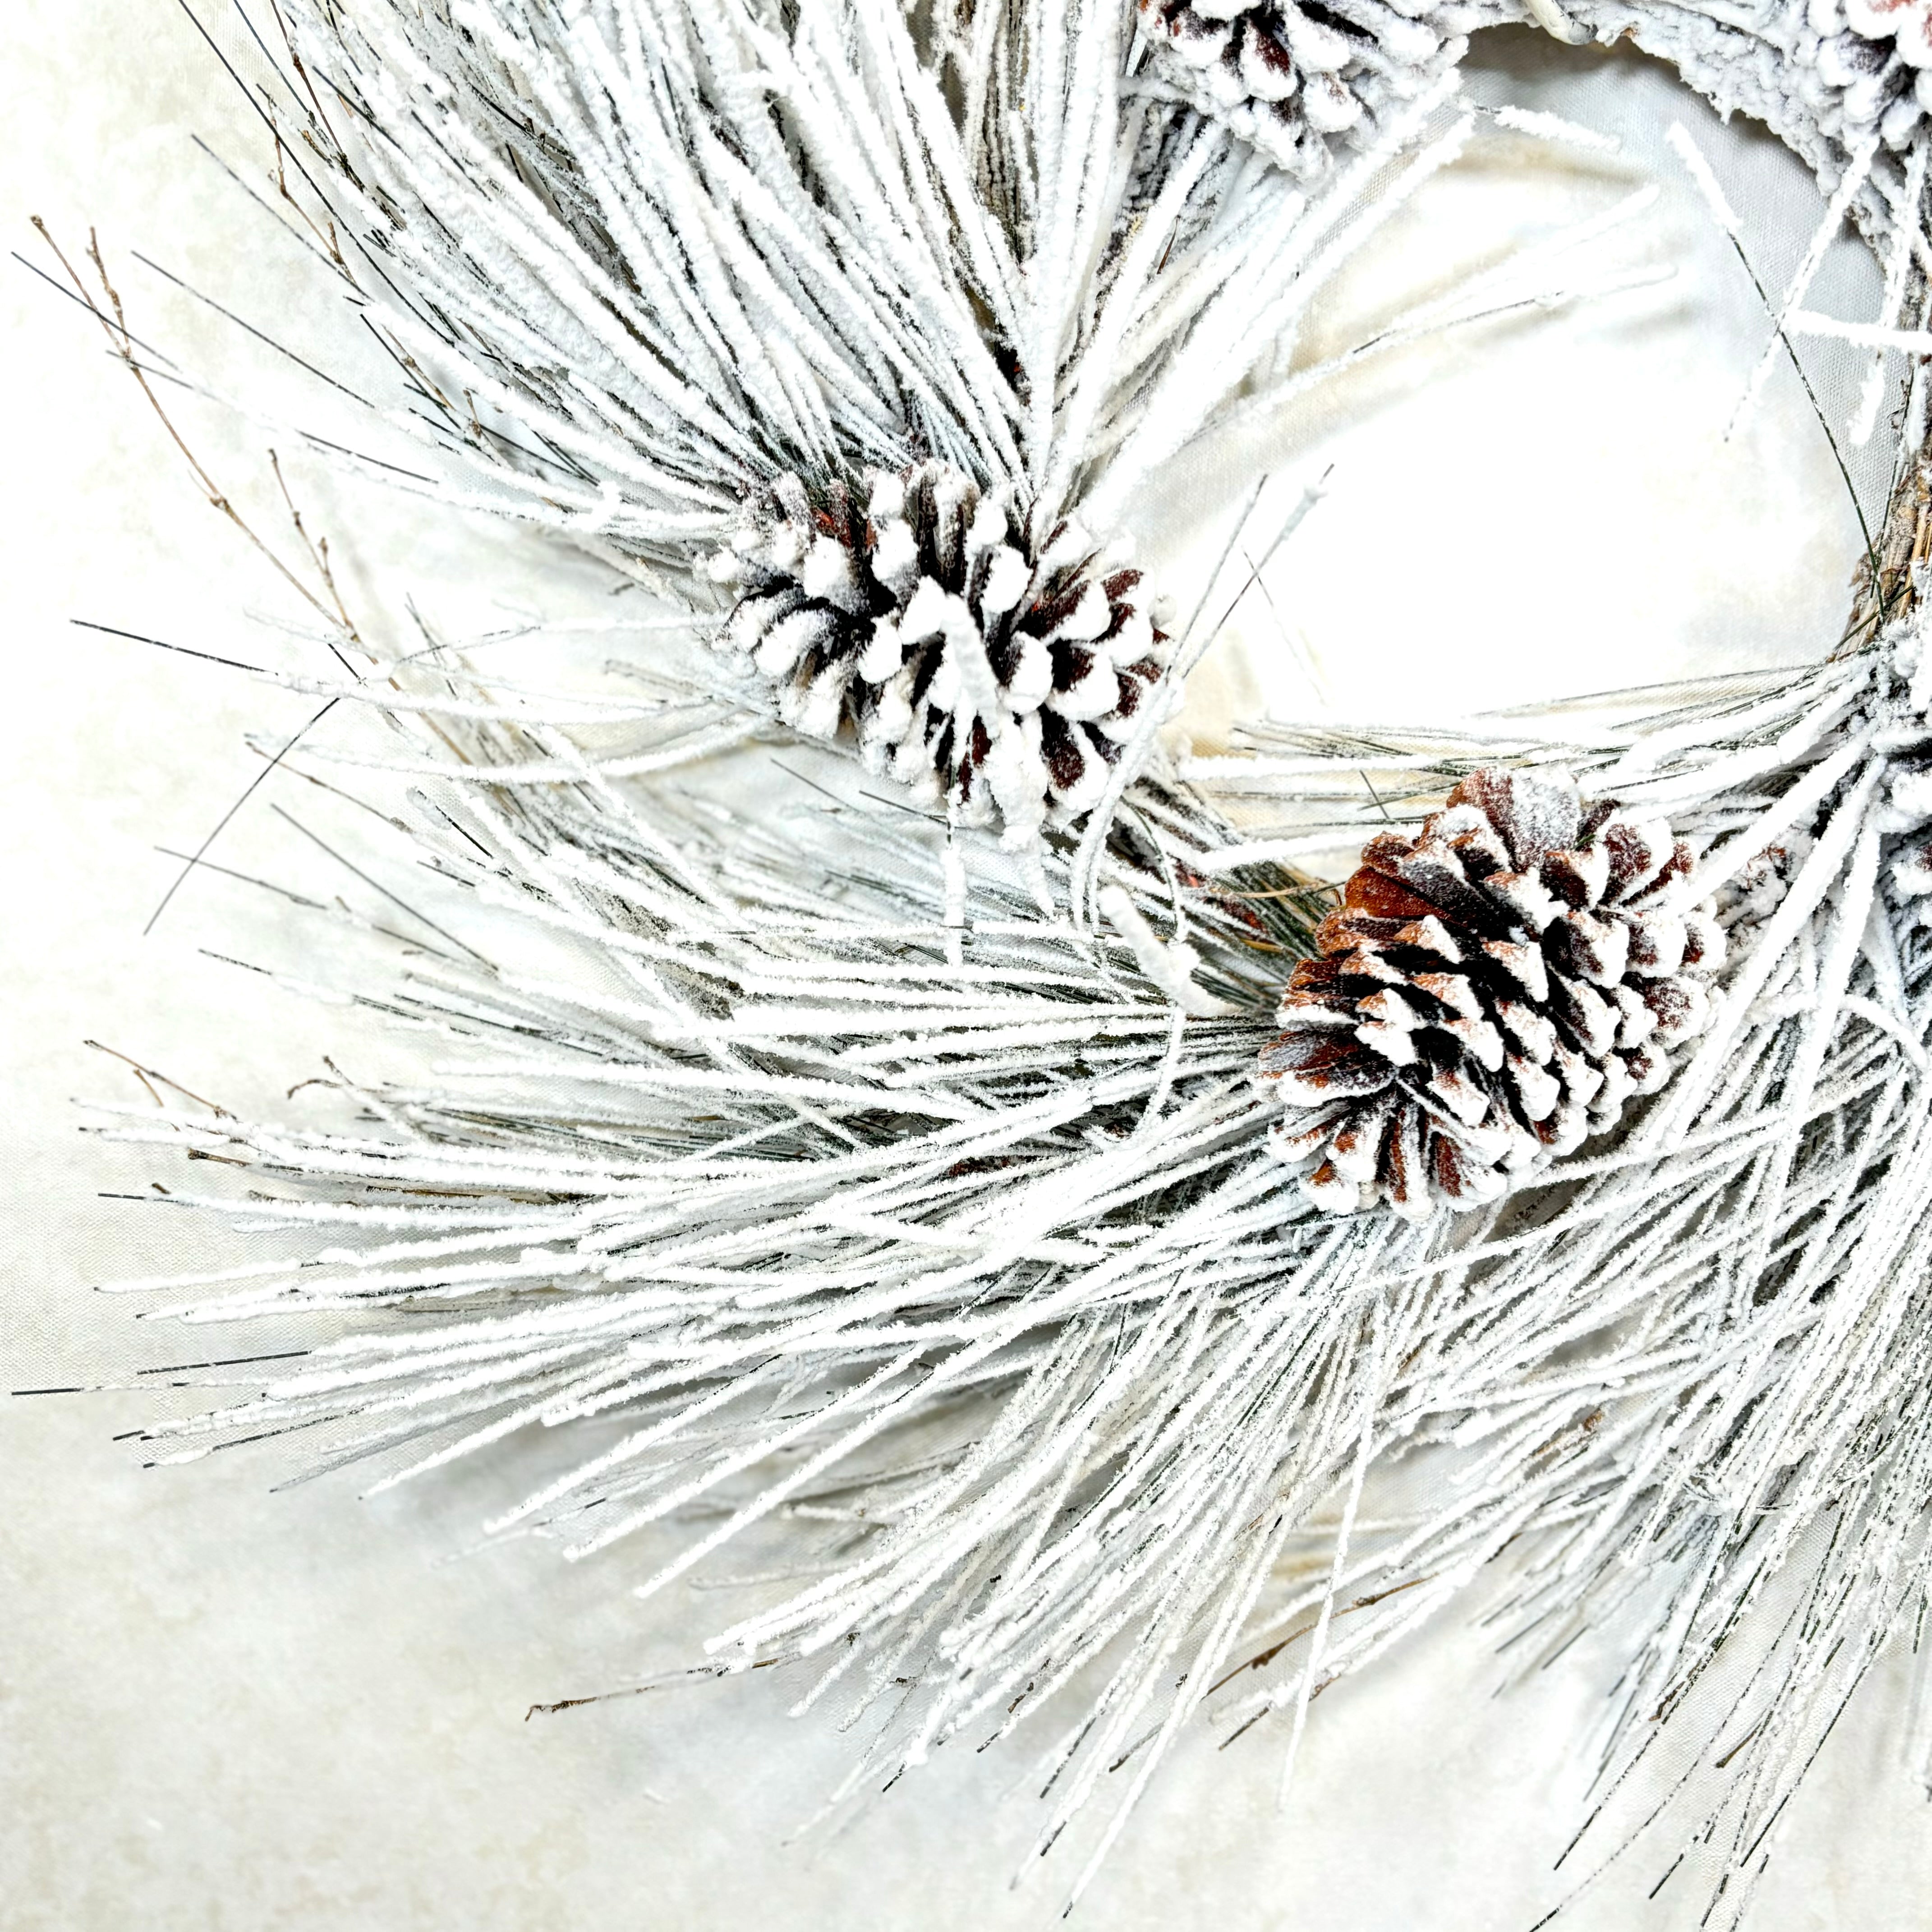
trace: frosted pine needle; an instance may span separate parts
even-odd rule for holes
[[[1110,926],[1078,930],[972,837],[890,814],[761,825],[663,778],[557,784],[513,726],[445,716],[469,760],[503,782],[438,786],[418,833],[443,867],[532,930],[549,963],[516,974],[442,963],[407,972],[385,1000],[447,1041],[448,1063],[356,1132],[178,1116],[117,1131],[246,1162],[256,1193],[228,1210],[288,1244],[286,1259],[170,1290],[176,1312],[200,1324],[307,1309],[358,1318],[270,1385],[154,1433],[167,1455],[310,1426],[401,1481],[524,1431],[620,1414],[626,1432],[530,1496],[498,1526],[544,1524],[580,1557],[710,1504],[655,1589],[769,1519],[817,1552],[810,1580],[717,1634],[718,1662],[819,1659],[824,1697],[895,1712],[853,1773],[854,1790],[943,1744],[1051,1721],[1047,1840],[1095,1798],[1130,1799],[1204,1704],[1234,1724],[1304,1706],[1306,1653],[1214,1688],[1327,1604],[1317,1682],[1363,1664],[1513,1546],[1526,1659],[1644,1585],[1670,1598],[1630,1667],[1629,1719],[1683,1703],[1772,1570],[1805,1578],[1801,1668],[1766,1668],[1745,1717],[1712,1732],[1739,1870],[1841,1696],[1928,1581],[1919,1490],[1931,1345],[1920,1318],[1932,1176],[1921,1087],[1932,975],[1922,934],[1924,721],[1910,704],[1911,620],[1881,647],[1797,676],[1542,742],[1309,734],[1252,758],[1243,806],[1334,818],[1366,760],[1398,817],[1480,766],[1557,760],[1690,841],[1730,928],[1735,961],[1702,1046],[1624,1132],[1558,1161],[1534,1186],[1456,1220],[1322,1214],[1266,1144],[1273,1108],[1252,1078],[1276,989],[1321,907],[1192,790],[1143,782],[1102,862]],[[1450,1500],[1353,1533],[1328,1569],[1282,1572],[1282,1557],[1370,1472],[1450,1444],[1461,1464]]]

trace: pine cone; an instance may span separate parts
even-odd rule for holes
[[[1792,52],[1802,63],[1808,54],[1821,79],[1838,94],[1843,124],[1838,137],[1850,148],[1875,128],[1889,147],[1901,152],[1909,145],[1932,102],[1932,8],[1924,0],[1813,0],[1805,18],[1811,34],[1801,34]]]
[[[1272,1136],[1275,1152],[1308,1170],[1301,1183],[1308,1197],[1330,1211],[1349,1212],[1384,1199],[1405,1219],[1422,1220],[1439,1204],[1462,1209],[1501,1196],[1509,1177],[1558,1157],[1614,1122],[1630,1097],[1655,1092],[1669,1076],[1669,1049],[1702,1030],[1709,1019],[1706,982],[1722,962],[1723,934],[1707,908],[1685,905],[1692,854],[1662,824],[1634,821],[1610,802],[1584,803],[1567,775],[1486,770],[1466,778],[1414,838],[1388,834],[1373,840],[1316,938],[1318,957],[1297,964],[1280,1003],[1282,1034],[1262,1052],[1259,1070],[1288,1112]]]
[[[1009,846],[1030,843],[1042,823],[1066,824],[1096,801],[1147,692],[1162,674],[1164,635],[1154,628],[1135,569],[1108,568],[1085,531],[1064,520],[1034,554],[1006,491],[982,490],[962,471],[938,461],[867,478],[870,501],[862,512],[846,485],[835,483],[814,501],[796,477],[782,478],[713,574],[740,586],[739,601],[716,640],[777,687],[781,716],[800,732],[830,740],[850,724],[868,770],[889,774],[965,824],[1003,824]]]
[[[1462,4],[1456,0],[1138,0],[1142,16],[1168,76],[1206,112],[1222,120],[1300,179],[1314,179],[1328,170],[1336,141],[1360,142],[1396,105],[1414,98],[1463,57],[1471,26],[1514,16],[1507,4]]]
[[[1901,58],[1916,70],[1932,68],[1932,8],[1924,0],[1841,0],[1844,24],[1859,37],[1876,41],[1894,40]],[[1808,24],[1823,32],[1835,24],[1838,11],[1827,0],[1821,0],[1808,9]]]

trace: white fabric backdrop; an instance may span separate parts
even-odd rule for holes
[[[941,1760],[838,1831],[789,1844],[846,1749],[764,1674],[524,1721],[530,1702],[599,1688],[676,1658],[722,1617],[704,1593],[639,1612],[623,1559],[568,1569],[529,1543],[464,1553],[512,1472],[488,1467],[362,1505],[352,1475],[271,1496],[291,1459],[248,1452],[162,1472],[115,1442],[160,1399],[151,1391],[0,1402],[0,1923],[66,1932],[660,1928],[1046,1928],[1072,1871],[1035,1862],[1010,1891],[1032,1829],[1024,1751]],[[1766,329],[1755,297],[1657,143],[1681,115],[1747,212],[1768,282],[1796,260],[1816,203],[1802,172],[1748,129],[1725,130],[1660,70],[1632,57],[1560,53],[1515,34],[1481,47],[1472,86],[1624,135],[1630,155],[1610,163],[1489,137],[1388,233],[1322,323],[1328,348],[1514,239],[1606,206],[1654,170],[1666,190],[1619,257],[1674,266],[1669,286],[1579,312],[1513,319],[1388,359],[1244,450],[1206,452],[1169,479],[1170,542],[1145,548],[1179,590],[1254,463],[1291,492],[1333,462],[1331,490],[1203,672],[1187,727],[1205,745],[1256,710],[1426,712],[1820,653],[1836,638],[1856,532],[1822,436],[1787,370],[1740,439],[1720,435]],[[299,929],[271,897],[212,873],[196,878],[149,938],[140,929],[176,867],[153,848],[196,842],[257,767],[242,734],[287,730],[309,707],[231,673],[71,626],[82,617],[250,660],[317,669],[314,646],[263,628],[301,614],[262,559],[214,512],[80,310],[15,268],[0,283],[8,341],[4,572],[7,703],[0,1135],[0,1387],[38,1386],[250,1347],[256,1338],[148,1327],[93,1286],[232,1251],[188,1215],[113,1198],[179,1176],[80,1135],[72,1096],[140,1097],[92,1037],[235,1105],[268,1103],[334,1052],[364,1079],[406,1063],[407,1046],[209,957],[299,946]],[[1079,1916],[1090,1927],[1446,1932],[1528,1926],[1562,1888],[1551,1873],[1584,1793],[1576,1740],[1601,1710],[1608,1646],[1580,1646],[1532,1686],[1494,1696],[1501,1666],[1468,1624],[1440,1630],[1319,1706],[1290,1812],[1275,1810],[1279,1745],[1262,1730],[1224,1754],[1204,1734],[1173,1764]],[[12,0],[0,32],[0,197],[10,244],[58,274],[26,218],[41,214],[74,256],[96,222],[137,330],[218,386],[306,422],[326,400],[312,382],[131,260],[136,248],[330,368],[373,366],[308,260],[191,143],[196,134],[259,181],[260,127],[168,0]],[[1795,1809],[1759,1926],[1917,1928],[1932,1891],[1932,1829],[1888,1726],[1906,1678],[1902,1664],[1878,1672]],[[430,514],[296,464],[293,487],[357,599],[395,607],[403,587],[451,629],[610,608],[596,573],[519,533]],[[221,486],[278,544],[287,539],[265,454],[275,434],[190,401],[178,417]],[[310,810],[313,792],[292,777],[266,787],[213,856],[353,898],[271,809]],[[1575,1910],[1576,1931],[1694,1924],[1702,1900],[1679,1879],[1643,1902],[1674,1848],[1657,1846]],[[1845,244],[1814,305],[1870,313],[1870,268]],[[1855,371],[1820,367],[1827,406],[1843,420]]]

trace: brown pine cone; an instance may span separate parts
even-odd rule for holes
[[[738,602],[716,641],[776,688],[781,716],[801,733],[830,739],[850,725],[868,769],[890,775],[967,824],[1002,824],[1010,845],[1027,844],[1044,823],[1068,823],[1096,801],[1147,692],[1162,674],[1164,637],[1154,626],[1136,570],[1109,568],[1084,530],[1064,520],[1035,552],[1005,493],[985,490],[953,466],[936,461],[869,476],[865,507],[842,482],[811,498],[797,477],[782,478],[712,573],[740,588]]]
[[[1464,780],[1414,838],[1388,834],[1373,840],[1316,938],[1318,956],[1297,964],[1280,1005],[1283,1033],[1262,1052],[1258,1071],[1288,1112],[1271,1139],[1282,1159],[1304,1167],[1304,1192],[1330,1212],[1349,1212],[1385,1199],[1405,1219],[1422,1220],[1440,1204],[1461,1210],[1500,1196],[1516,1174],[1559,1156],[1616,1121],[1628,1099],[1658,1090],[1668,1077],[1670,1048],[1702,1030],[1710,1017],[1706,983],[1723,960],[1723,936],[1708,907],[1686,904],[1693,856],[1663,824],[1633,820],[1609,802],[1585,803],[1567,774],[1486,769]]]
[[[1299,178],[1313,180],[1328,170],[1336,143],[1360,146],[1399,105],[1418,96],[1463,56],[1471,28],[1515,16],[1508,0],[1138,0],[1142,19],[1164,74],[1207,114],[1223,120],[1263,153]]]

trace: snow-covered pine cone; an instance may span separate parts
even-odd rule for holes
[[[1271,1138],[1281,1158],[1304,1167],[1303,1190],[1324,1209],[1346,1213],[1385,1200],[1404,1218],[1420,1220],[1439,1204],[1465,1209],[1502,1195],[1510,1177],[1558,1156],[1614,1122],[1629,1098],[1656,1091],[1669,1076],[1669,1049],[1703,1030],[1710,1015],[1706,983],[1722,961],[1724,938],[1708,907],[1687,904],[1693,855],[1662,824],[1630,819],[1610,802],[1586,803],[1566,775],[1489,769],[1466,778],[1414,838],[1387,834],[1372,841],[1317,938],[1318,956],[1297,964],[1280,1003],[1281,1035],[1261,1052],[1258,1071],[1288,1112]]]
[[[740,598],[716,640],[776,688],[781,716],[799,731],[830,740],[850,725],[864,760],[967,824],[1001,824],[1009,845],[1024,846],[1045,824],[1069,823],[1097,800],[1148,692],[1163,674],[1165,637],[1155,627],[1137,570],[1114,567],[1077,523],[1064,520],[1034,553],[1006,491],[982,489],[958,468],[932,460],[902,472],[868,475],[866,501],[838,482],[814,498],[795,476],[781,478],[713,569],[719,580],[737,584]]]
[[[1932,104],[1932,0],[1810,0],[1806,23],[1819,37],[1814,60],[1820,78],[1840,95],[1844,127],[1834,130],[1849,148],[1874,128],[1892,148],[1904,149]],[[1808,35],[1798,46],[1802,58]]]
[[[1222,120],[1300,179],[1314,179],[1329,167],[1336,142],[1355,142],[1376,128],[1392,106],[1414,98],[1463,56],[1471,27],[1513,16],[1514,8],[1471,0],[1138,0],[1142,17],[1166,76],[1210,115]]]
[[[1842,0],[1845,24],[1860,37],[1877,41],[1892,39],[1901,58],[1916,70],[1932,68],[1932,4],[1927,0]],[[1815,25],[1820,24],[1816,17],[1824,8],[1816,5],[1810,9]]]

